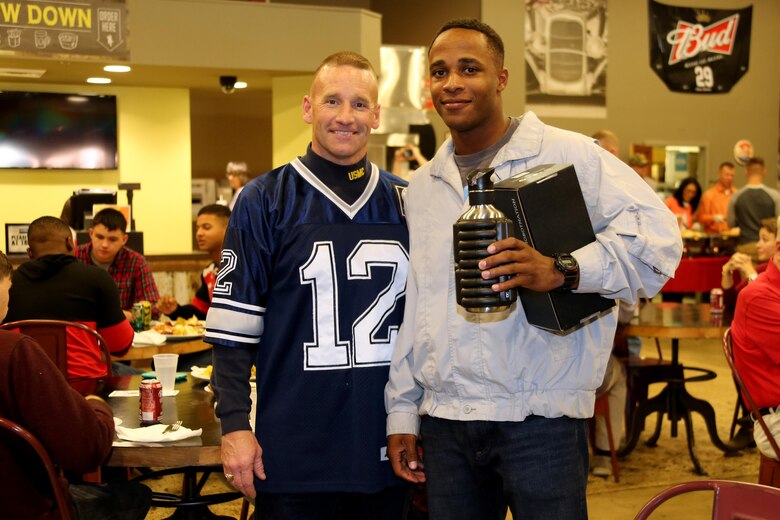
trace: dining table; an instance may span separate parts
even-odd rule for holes
[[[681,375],[665,380],[666,385],[657,395],[638,403],[630,413],[630,426],[626,436],[626,444],[617,454],[624,457],[635,448],[647,417],[657,412],[658,418],[655,431],[647,441],[647,445],[656,445],[662,425],[663,415],[667,416],[671,424],[671,437],[677,437],[678,432],[677,425],[680,420],[684,421],[689,455],[696,473],[706,475],[696,455],[691,413],[695,412],[703,416],[710,439],[715,446],[726,453],[738,452],[739,448],[723,442],[718,435],[714,408],[707,400],[695,397],[689,393],[686,383],[705,381],[716,377],[715,371],[686,365],[680,361],[680,340],[709,339],[721,339],[731,323],[731,315],[711,311],[710,303],[697,303],[652,302],[644,304],[625,330],[626,335],[644,337],[671,339],[671,366],[680,368],[671,372]],[[686,342],[686,347],[695,348],[693,342]]]
[[[152,359],[154,355],[164,353],[187,354],[205,351],[213,347],[204,341],[201,335],[197,337],[182,340],[167,338],[165,342],[159,345],[145,344],[134,344],[124,356],[112,356],[112,360],[117,361],[128,361],[147,360]]]
[[[170,518],[198,519],[215,517],[206,506],[243,498],[240,492],[230,492],[201,495],[202,488],[211,473],[223,471],[220,455],[221,437],[220,423],[214,412],[214,394],[207,388],[208,380],[188,374],[186,380],[176,383],[174,389],[178,391],[177,395],[163,396],[161,423],[172,424],[182,420],[182,426],[192,429],[203,429],[200,436],[169,442],[143,443],[126,441],[116,438],[110,458],[106,465],[129,468],[154,468],[134,480],[143,481],[166,475],[179,473],[183,476],[182,495],[154,492],[152,506],[175,508],[175,512]],[[114,414],[124,427],[141,428],[139,413],[139,396],[132,397],[116,395],[115,391],[138,390],[142,379],[141,375],[109,377],[99,390],[98,394],[106,399]]]

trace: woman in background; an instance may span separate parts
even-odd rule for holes
[[[248,181],[248,170],[246,162],[240,162],[232,161],[227,164],[226,171],[226,176],[230,186],[233,190],[234,193],[232,198],[228,205],[229,209],[232,211],[239,194]]]
[[[702,194],[702,190],[697,180],[691,176],[682,181],[673,194],[665,199],[664,203],[681,221],[681,227],[687,229],[692,229],[694,222],[694,216],[698,207]]]

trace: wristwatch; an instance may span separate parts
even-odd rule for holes
[[[560,292],[570,292],[578,279],[579,275],[579,266],[577,261],[571,254],[565,253],[556,253],[552,255],[555,261],[555,268],[564,275],[564,281],[562,285],[554,290]]]

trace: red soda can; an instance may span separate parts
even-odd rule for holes
[[[139,417],[141,424],[146,425],[160,423],[162,418],[162,385],[160,381],[156,379],[142,380],[139,390]]]
[[[718,314],[723,313],[725,309],[724,298],[724,294],[722,289],[718,288],[715,288],[710,291],[710,310],[711,314]]]

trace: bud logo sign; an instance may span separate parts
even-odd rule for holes
[[[739,10],[698,9],[669,6],[650,0],[649,5],[651,66],[671,91],[694,93],[726,93],[748,71],[752,7]]]

